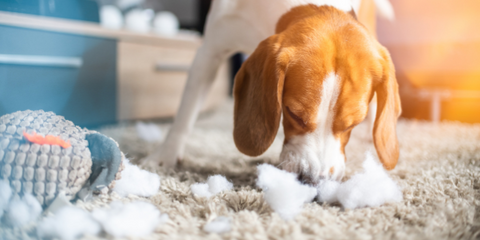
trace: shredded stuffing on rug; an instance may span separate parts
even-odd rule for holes
[[[376,161],[370,152],[367,152],[366,160],[364,161],[363,166],[364,172],[354,175],[347,181],[341,184],[338,189],[337,198],[344,207],[350,209],[361,207],[378,207],[385,203],[401,202],[403,198],[401,191],[395,182],[391,179],[386,171],[380,163]]]
[[[119,181],[118,179],[115,184],[114,191],[118,193],[119,195],[124,197],[130,194],[145,197],[149,197],[155,195],[159,190],[161,181],[160,180],[160,175],[141,169],[136,165],[131,164],[129,160],[125,158],[123,161],[125,168],[121,173],[121,177]]]
[[[5,210],[6,210],[10,200],[12,193],[12,191],[10,187],[8,182],[4,180],[0,180],[0,219],[1,219],[3,215]]]
[[[75,206],[69,206],[59,209],[58,212],[47,217],[40,222],[38,229],[39,236],[43,238],[57,238],[69,240],[77,239],[79,237],[87,235],[94,236],[99,234],[102,230],[109,235],[118,238],[145,237],[152,233],[157,226],[169,220],[167,214],[161,215],[159,210],[149,202],[137,201],[129,203],[123,203],[118,201],[114,201],[105,207],[94,209],[91,213]]]
[[[48,217],[39,223],[38,229],[38,233],[41,238],[56,238],[64,240],[73,240],[86,235],[97,235],[101,230],[100,224],[92,218],[90,213],[84,210],[74,206],[69,206],[61,209],[54,215]]]
[[[192,193],[200,197],[204,197],[208,198],[221,192],[233,189],[233,184],[227,180],[224,176],[219,175],[215,175],[209,177],[206,183],[198,183],[192,184],[190,188],[191,188]]]
[[[157,225],[162,222],[160,211],[152,204],[145,202],[138,201],[132,203],[112,202],[108,208],[95,209],[92,213],[93,218],[101,224],[105,232],[115,237],[121,238],[122,237],[143,237],[152,233]]]
[[[17,228],[21,228],[26,226],[31,223],[35,222],[39,217],[42,212],[42,208],[39,202],[33,195],[29,194],[25,194],[21,197],[17,195],[13,196],[13,191],[11,187],[7,181],[1,180],[0,183],[0,218],[5,225]]]
[[[286,220],[292,220],[302,209],[303,204],[310,202],[314,199],[317,194],[317,190],[313,187],[301,184],[297,179],[297,175],[277,168],[268,164],[263,164],[258,167],[258,175],[257,186],[263,190],[265,199],[272,209],[277,212],[280,216]]]
[[[230,231],[231,229],[230,219],[227,217],[219,216],[221,217],[218,217],[212,221],[206,224],[205,225],[203,228],[204,231],[211,233],[224,233]]]
[[[76,200],[71,203],[84,213],[84,220],[58,220],[53,231],[63,231],[64,237],[55,237],[61,239],[97,240],[104,239],[139,239],[146,240],[169,239],[236,239],[240,240],[253,239],[263,240],[276,239],[431,239],[480,239],[480,124],[466,124],[451,122],[433,123],[400,119],[397,126],[400,149],[400,159],[395,169],[387,173],[398,186],[403,195],[403,200],[384,204],[376,207],[346,208],[337,203],[320,203],[316,201],[305,203],[298,214],[292,220],[286,221],[267,203],[263,190],[255,185],[258,174],[257,166],[264,164],[278,166],[284,136],[281,127],[273,144],[263,155],[253,158],[243,155],[236,149],[232,136],[233,103],[229,101],[215,112],[201,116],[194,129],[188,136],[183,158],[175,169],[167,170],[159,166],[150,166],[145,170],[159,174],[160,188],[152,196],[144,197],[134,194],[120,195],[114,191],[93,197],[91,201]],[[91,212],[101,209],[109,209],[112,202],[131,203],[140,201],[150,203],[164,215],[151,233],[143,237],[117,238],[105,231],[91,216]],[[117,141],[134,166],[156,148],[158,143],[145,141],[139,138],[134,123],[121,123],[98,130]],[[347,182],[362,170],[366,151],[371,151],[376,158],[368,124],[362,123],[353,130],[345,152],[347,159],[345,176],[342,181]],[[44,227],[45,216],[40,220],[21,228],[11,228],[0,221],[0,239],[11,240],[49,239],[38,234]],[[192,194],[191,185],[198,183],[206,183],[209,176],[222,175],[235,187],[207,198],[198,197]],[[229,218],[230,230],[219,234],[205,231],[204,227],[216,220],[219,216]],[[170,123],[158,122],[157,125],[163,133],[169,132]],[[2,199],[11,199],[2,193],[6,191],[0,187],[0,208]],[[56,213],[45,219],[56,219],[60,213]],[[77,231],[85,227],[91,231]],[[85,226],[93,222],[91,229]]]
[[[339,189],[341,183],[337,181],[331,180],[321,180],[317,187],[318,192],[317,199],[319,202],[332,203],[338,202],[338,187]]]
[[[149,123],[137,122],[136,125],[137,135],[138,133],[139,138],[145,141],[150,142],[154,142],[159,141],[162,137],[162,132],[158,126],[153,123]]]
[[[321,181],[317,188],[318,190],[318,194],[317,199],[321,202],[333,203],[339,201],[344,208],[351,209],[362,207],[375,207],[380,206],[385,203],[401,202],[403,198],[401,190],[395,182],[391,179],[386,171],[380,163],[376,160],[370,152],[367,151],[365,160],[363,163],[363,172],[355,174],[347,181],[343,183],[327,180]]]
[[[16,197],[11,200],[9,206],[8,204],[7,210],[5,214],[5,221],[15,227],[21,228],[37,220],[42,212],[42,207],[38,201],[32,194],[26,194],[22,197]]]

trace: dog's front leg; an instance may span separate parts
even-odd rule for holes
[[[228,54],[218,52],[213,45],[206,42],[198,50],[189,73],[186,85],[184,90],[180,107],[175,118],[174,124],[170,130],[164,143],[145,159],[143,160],[143,164],[161,164],[165,167],[171,167],[175,165],[178,158],[181,158],[186,138],[195,123],[196,119],[215,77],[220,64],[227,58]]]
[[[166,141],[142,162],[146,165],[162,163],[166,167],[174,166],[178,158],[182,157],[185,141],[195,122],[199,112],[213,82],[217,73],[219,67],[228,57],[237,52],[251,53],[262,39],[268,37],[269,31],[265,32],[257,25],[251,25],[257,21],[251,21],[251,16],[236,15],[237,11],[230,9],[225,9],[225,6],[235,8],[236,4],[231,4],[232,0],[214,1],[207,20],[203,44],[197,52],[192,67],[189,72],[187,83],[184,91],[180,108],[175,118],[175,121],[167,136]],[[225,12],[231,12],[234,14],[228,14]]]

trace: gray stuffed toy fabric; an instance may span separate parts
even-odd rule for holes
[[[61,191],[69,200],[74,199],[78,192],[83,188],[89,191],[100,191],[106,187],[113,188],[114,180],[120,178],[120,172],[123,168],[122,161],[124,157],[117,144],[114,140],[94,131],[80,128],[62,117],[50,112],[26,110],[5,115],[0,118],[0,179],[7,180],[18,195],[29,193],[33,194],[45,209]]]

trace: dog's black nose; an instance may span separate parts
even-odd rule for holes
[[[297,179],[303,184],[314,186],[316,186],[318,184],[319,180],[318,178],[314,178],[311,174],[306,174],[308,173],[301,172],[300,174],[299,172]]]

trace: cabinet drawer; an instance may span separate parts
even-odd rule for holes
[[[116,40],[91,37],[0,25],[0,115],[26,109],[52,111],[82,126],[91,126],[106,123],[110,123],[116,120]]]
[[[175,115],[180,104],[183,91],[187,79],[188,71],[196,52],[197,48],[180,48],[164,47],[124,42],[120,42],[118,46],[119,61],[118,66],[119,70],[118,107],[118,118],[122,120],[131,119],[141,119],[165,117],[171,117]],[[206,100],[203,110],[211,108],[225,99],[228,95],[228,70],[226,64],[223,64],[219,71],[211,90]]]

